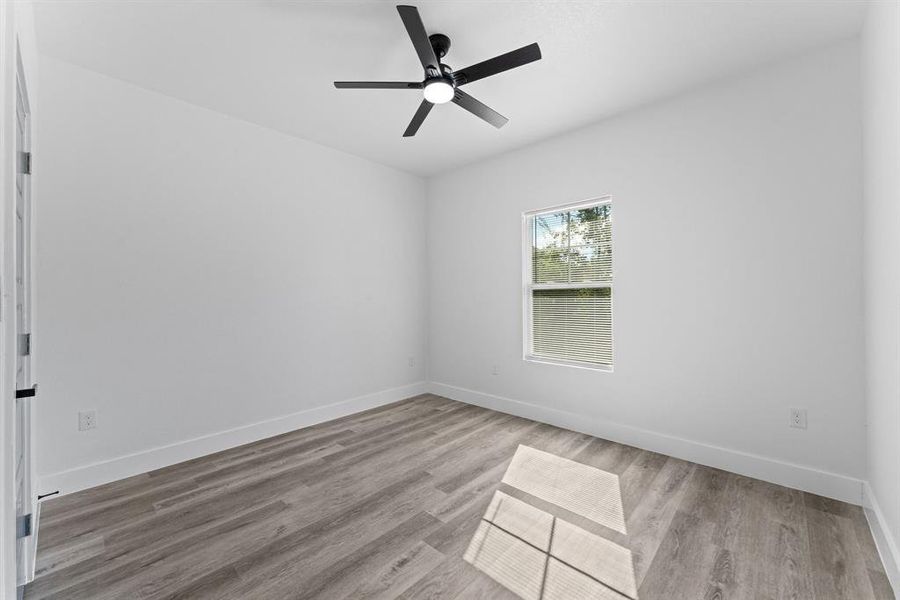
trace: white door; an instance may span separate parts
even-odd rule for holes
[[[18,61],[16,84],[16,154],[17,158],[15,220],[15,316],[17,340],[15,417],[15,501],[17,538],[16,549],[17,585],[23,584],[32,577],[34,550],[34,501],[32,492],[31,469],[31,406],[34,389],[31,379],[31,229],[30,123],[28,98],[21,61]]]

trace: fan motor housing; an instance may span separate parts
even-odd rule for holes
[[[429,40],[435,53],[439,59],[444,57],[448,52],[450,48],[451,42],[448,36],[438,33],[429,36]]]

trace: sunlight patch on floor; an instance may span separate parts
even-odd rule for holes
[[[637,598],[636,582],[631,551],[618,544],[584,530],[561,519],[556,520],[550,555],[632,598]]]
[[[482,520],[464,556],[465,560],[508,589],[526,600],[540,600],[546,561],[546,554],[511,534],[487,522]]]
[[[465,560],[525,600],[637,600],[638,595],[631,551],[614,542],[575,525],[502,491],[496,491],[464,555]],[[624,534],[625,528],[618,477],[610,473],[525,446],[520,445],[503,479],[503,483]]]
[[[483,518],[490,523],[513,534],[523,541],[532,545],[544,552],[549,551],[550,545],[551,529],[553,525],[553,515],[534,507],[527,503],[497,490],[494,495],[490,504]]]
[[[621,533],[626,533],[624,514],[617,475],[520,444],[502,482]]]
[[[623,595],[593,579],[552,558],[551,558],[548,566],[544,593],[540,600],[630,600],[627,596]]]

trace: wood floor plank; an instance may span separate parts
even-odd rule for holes
[[[361,582],[357,582],[357,587],[345,596],[345,600],[390,600],[402,594],[446,558],[445,556],[427,544],[420,541],[385,564],[381,570]]]
[[[802,495],[806,506],[820,511],[844,517],[849,517],[860,507],[855,507],[849,504],[803,491]]]
[[[486,576],[481,574],[475,574],[471,582],[458,593],[454,598],[460,600],[520,600],[520,596],[510,591],[500,584]]]
[[[729,580],[714,579],[727,594],[728,598],[754,600],[758,598],[812,598],[813,592],[809,578],[810,564],[805,512],[794,510],[794,504],[803,507],[801,493],[748,478],[735,475],[730,478],[727,491],[723,495],[726,519],[717,525],[713,540],[728,555],[732,574]],[[780,564],[780,569],[771,569],[770,564]],[[780,491],[795,492],[782,495]]]
[[[485,498],[489,498],[499,488],[501,480],[509,463],[505,462],[495,466],[491,469],[480,474],[465,485],[454,490],[446,496],[445,500],[430,509],[429,512],[443,522],[448,523],[463,513],[472,509],[472,505],[478,503],[485,505]]]
[[[84,490],[62,497],[53,497],[42,502],[41,513],[41,523],[52,523],[71,515],[93,510],[105,503],[111,503],[117,501],[128,501],[135,493],[147,488],[151,481],[149,474],[145,473],[107,484]]]
[[[824,511],[811,506],[826,507],[817,501],[813,503],[807,503],[807,517],[812,567],[817,574],[812,578],[816,597],[820,600],[832,598],[870,598],[874,596],[864,558],[856,540],[852,524],[848,518],[839,514],[848,512],[829,503],[827,505],[831,510]]]
[[[435,476],[437,488],[449,493],[459,488],[486,471],[502,463],[506,464],[522,441],[532,443],[544,435],[551,435],[556,432],[548,431],[545,426],[522,420],[523,421],[510,424],[511,429],[506,434],[497,436],[485,436],[473,440],[473,453],[462,447],[455,455],[446,456],[444,460],[430,471]]]
[[[192,539],[173,548],[166,554],[143,558],[139,564],[139,572],[131,577],[131,585],[137,586],[142,598],[152,599],[186,595],[186,590],[197,590],[196,579],[200,578],[215,583],[216,588],[224,589],[228,584],[240,580],[234,576],[237,572],[232,565],[249,554],[298,529],[289,506],[280,501],[274,505],[269,505],[255,512],[252,519],[246,518],[231,520],[230,527],[217,530],[215,537],[209,537],[200,545]]]
[[[681,504],[690,484],[694,470],[698,466],[677,459],[669,458],[647,488],[645,500],[636,507],[626,520],[626,533],[628,537],[628,546],[632,552],[636,579],[639,587],[647,574]]]
[[[808,524],[802,500],[802,492],[756,480],[751,480],[750,493],[756,496],[751,498],[757,508],[761,525],[755,529],[764,541],[752,561],[752,567],[756,572],[756,581],[766,581],[775,598],[801,599],[813,596],[812,567],[808,533]],[[742,525],[744,532],[750,531],[752,520]],[[744,548],[740,541],[736,539],[733,548]],[[769,568],[770,562],[782,566],[777,570]],[[744,596],[750,598],[749,593],[745,592]]]
[[[636,448],[597,438],[593,438],[588,447],[582,450],[574,459],[578,462],[619,475],[625,472],[643,451]]]
[[[157,515],[165,515],[183,508],[191,503],[198,503],[240,490],[253,481],[262,482],[268,479],[295,472],[298,468],[316,463],[325,457],[343,450],[343,446],[336,444],[316,448],[283,458],[265,461],[256,468],[239,471],[211,479],[199,480],[197,486],[182,493],[172,494],[154,503]]]
[[[190,584],[166,596],[167,600],[225,600],[229,598],[226,594],[226,590],[231,588],[241,579],[234,568],[227,567],[207,574],[192,580]],[[146,599],[142,595],[142,600]]]
[[[102,556],[105,551],[105,539],[100,535],[90,537],[81,537],[77,542],[64,545],[59,545],[54,548],[45,548],[37,557],[35,568],[35,577],[48,577],[53,573],[69,566]]]
[[[44,502],[35,580],[25,588],[27,599],[154,600],[184,599],[249,600],[309,599],[346,600],[409,598],[513,600],[514,577],[538,578],[544,591],[529,600],[626,598],[619,591],[638,589],[640,600],[711,599],[879,600],[894,598],[861,508],[843,503],[433,395],[423,395]],[[502,480],[519,449],[548,453],[540,467],[561,492],[584,493],[562,469],[572,461],[603,471],[604,490],[618,492],[625,523],[612,528],[591,511],[571,512],[565,493],[539,498]],[[502,530],[488,548],[496,555],[465,559],[472,543],[481,552],[488,508],[499,489],[507,502],[530,508],[508,514],[512,528],[529,525],[515,520],[540,515],[534,523],[561,522],[559,546],[531,547],[525,539],[549,539]],[[545,558],[517,563],[513,559],[527,547]],[[603,505],[620,510],[613,495]],[[524,563],[536,565],[536,572],[521,572]],[[580,552],[576,540],[591,540]]]
[[[235,567],[247,585],[240,589],[246,594],[261,597],[283,597],[295,587],[295,580],[307,581],[317,573],[327,568],[376,539],[386,531],[396,527],[421,510],[422,506],[443,497],[443,493],[434,489],[426,473],[414,473],[404,479],[361,498],[353,507],[310,524],[294,534],[289,534],[237,561]]]
[[[867,568],[873,571],[884,574],[884,568],[864,511],[861,507],[854,507],[858,509],[851,512],[850,519],[853,525],[856,539],[859,546],[862,552]]]
[[[722,566],[716,562],[721,559],[721,550],[709,541],[715,530],[715,523],[706,521],[690,513],[678,511],[674,516],[663,540],[646,575],[640,585],[639,595],[642,600],[648,600],[676,598],[702,598],[717,574],[721,576]]]
[[[305,582],[303,588],[295,597],[299,600],[307,600],[324,597],[339,598],[351,592],[356,586],[356,582],[372,579],[398,551],[409,550],[440,523],[436,518],[425,512],[419,512],[389,531],[354,551],[347,554],[327,567],[319,571]]]
[[[164,543],[148,548],[138,545],[119,555],[104,554],[98,560],[90,559],[63,569],[46,577],[36,578],[25,590],[28,598],[66,598],[139,597],[142,583],[139,577],[148,566],[169,559],[177,559],[177,552],[191,552],[194,548],[207,545],[233,531],[246,531],[257,527],[260,522],[270,515],[284,510],[285,504],[279,500],[257,509],[219,523],[213,527],[191,537],[190,543],[180,540],[168,540]],[[191,570],[195,577],[204,576],[203,572]]]
[[[893,600],[894,596],[890,582],[886,574],[881,569],[877,570],[870,569],[868,572],[869,574],[869,579],[873,590],[874,596],[877,600]]]
[[[626,519],[643,500],[647,490],[667,461],[669,457],[653,452],[643,452],[620,474],[620,482],[623,508]]]
[[[453,598],[464,597],[463,592],[475,579],[483,576],[473,567],[456,557],[448,557],[403,593],[397,596],[397,600],[441,600]]]

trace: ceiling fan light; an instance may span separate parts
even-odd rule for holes
[[[434,104],[442,104],[451,101],[454,96],[454,87],[449,83],[442,80],[437,80],[426,83],[424,90],[424,96],[426,100]]]

